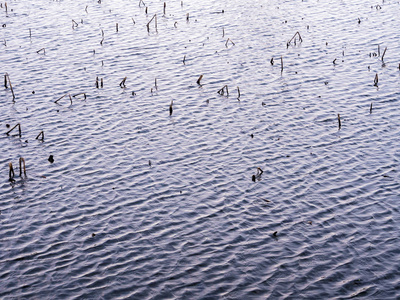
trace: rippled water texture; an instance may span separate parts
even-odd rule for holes
[[[1,2],[0,55],[1,90],[0,95],[0,174],[0,298],[72,299],[345,299],[354,297],[365,299],[400,299],[399,201],[400,117],[400,5],[398,1],[299,1],[226,1],[204,0],[167,1],[163,16],[163,1],[145,0],[146,8],[136,0],[71,1],[16,1]],[[19,177],[19,157],[25,158],[27,175]],[[12,84],[15,100],[10,89],[3,86],[3,75],[7,73]],[[14,183],[8,180],[10,161],[15,169]],[[17,123],[21,124],[21,138],[17,128],[5,135]],[[43,130],[44,141],[35,138]],[[224,94],[216,93],[227,84]],[[298,30],[299,35],[286,45]],[[201,85],[195,83],[202,74]]]

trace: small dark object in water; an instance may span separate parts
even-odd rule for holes
[[[150,159],[148,163],[149,165],[150,167],[152,165]]]
[[[9,128],[11,126],[8,124],[6,124],[6,127]]]
[[[173,111],[173,100],[172,100],[169,108],[170,116],[172,115]]]
[[[35,91],[32,91],[32,94],[35,94]]]
[[[252,137],[250,138],[254,138],[254,135],[253,134],[249,135]]]
[[[277,232],[276,230],[273,234],[274,238],[275,237],[277,236]]]
[[[94,233],[92,233],[92,237],[95,237],[97,235]]]
[[[252,181],[255,182],[256,180],[256,176],[254,175],[252,175]]]
[[[50,155],[48,159],[49,162],[51,163],[55,162],[54,161],[53,155]]]

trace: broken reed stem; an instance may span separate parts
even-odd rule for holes
[[[86,93],[82,92],[84,93],[79,93],[72,96],[73,97],[75,98],[76,97],[80,95],[84,95],[84,99],[86,100]]]
[[[75,29],[73,28],[78,27],[78,23],[72,19],[72,29]]]
[[[236,44],[229,38],[228,38],[225,44],[226,47],[228,47],[228,43],[229,41],[234,45]]]
[[[45,48],[41,48],[41,49],[37,51],[37,53],[41,52],[42,50],[44,55],[45,53]]]
[[[158,90],[157,79],[155,77],[155,89]]]
[[[281,72],[283,72],[283,67],[284,69],[283,62],[283,58],[281,55]]]
[[[139,6],[140,8],[142,3],[144,7],[145,6],[146,6],[143,0],[140,0],[139,2]]]
[[[239,87],[237,85],[238,97],[237,99],[240,101],[240,99],[239,99],[241,95]]]
[[[5,86],[7,89],[7,81],[8,79],[8,83],[10,87],[13,97],[13,101],[15,99],[15,95],[13,89],[8,73],[6,73],[5,76]]]
[[[7,132],[6,133],[8,136],[11,131],[13,131],[18,125],[19,131],[19,137],[21,137],[21,128],[20,123],[17,123],[14,127]]]
[[[116,32],[118,32],[118,23],[116,23]]]
[[[222,37],[226,36],[225,35],[224,26],[223,28],[223,33]]]
[[[171,100],[171,103],[169,108],[170,116],[172,115],[173,111],[173,100]]]
[[[186,55],[184,55],[183,62],[184,65],[186,60]],[[399,67],[400,69],[400,65],[399,63]]]
[[[381,59],[383,63],[384,58],[387,48],[386,46],[385,49],[382,55],[382,58]]]
[[[374,86],[378,86],[379,79],[378,78],[378,72],[375,76],[374,81]]]
[[[99,80],[97,76],[96,79],[96,88],[99,88]]]
[[[19,173],[20,178],[22,175],[22,164],[23,166],[24,174],[26,177],[26,172],[25,159],[21,157],[20,157],[19,162],[20,175]]]
[[[157,32],[157,17],[155,13],[149,22],[148,22],[146,26],[147,26],[147,30],[150,31],[150,27],[149,27],[151,22],[152,22],[154,18],[155,22],[155,28]]]
[[[11,161],[9,164],[9,179],[11,180],[13,179],[15,175],[13,167]]]
[[[67,95],[69,94],[67,92],[66,94],[62,96],[55,101],[53,102],[56,103]]]
[[[69,95],[70,101],[70,105],[72,105],[72,98],[70,94]]]
[[[300,42],[304,41],[303,40],[301,37],[300,33],[298,32],[300,31],[297,31],[292,38],[288,41],[287,45],[288,47],[293,40],[296,42],[295,38],[296,38],[297,35],[298,37]]]
[[[226,92],[228,97],[229,95],[228,86],[226,85],[222,87],[218,92],[220,95],[224,95],[224,89]]]
[[[372,113],[373,103],[371,101],[370,108],[370,115]]]
[[[203,77],[203,75],[200,75],[197,81],[197,84],[200,85],[201,85],[201,81]]]
[[[39,139],[43,141],[44,139],[44,133],[42,130],[37,136],[35,139]],[[41,135],[41,139],[40,137]]]
[[[274,65],[274,58],[272,57],[270,61],[271,65]]]
[[[166,2],[164,2],[163,14],[165,15],[166,13]]]
[[[189,13],[187,13],[186,16],[186,21],[189,22]]]
[[[338,128],[340,131],[341,127],[341,123],[340,114],[338,114]]]
[[[126,77],[121,81],[120,86],[121,88],[125,88],[127,86],[125,84],[127,77]]]

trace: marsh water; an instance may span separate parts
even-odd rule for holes
[[[237,1],[166,1],[165,14],[163,1],[110,0],[90,1],[11,0],[0,4],[0,71],[1,75],[0,108],[0,299],[338,299],[395,299],[400,297],[399,201],[400,197],[400,69],[400,5],[398,1],[293,0]],[[19,157],[26,159],[26,174],[19,175]],[[15,176],[9,181],[9,163],[13,164]],[[7,134],[18,122],[21,126],[21,137],[17,128]],[[7,73],[7,89],[3,84],[3,76]]]

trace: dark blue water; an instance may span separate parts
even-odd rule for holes
[[[400,297],[399,261],[400,197],[399,161],[400,157],[400,44],[400,4],[396,1],[212,1],[167,1],[165,16],[162,1],[144,1],[147,8],[138,1],[24,1],[14,0],[0,7],[0,72],[2,76],[0,96],[0,174],[0,299],[335,299],[395,299]],[[27,175],[19,176],[19,157],[25,158]],[[2,82],[6,72],[16,98]],[[9,181],[9,162],[14,165],[15,177]],[[21,137],[16,129],[5,135],[18,122],[21,126]],[[287,44],[297,31],[303,40],[298,39]],[[217,94],[227,84],[229,94]],[[42,130],[45,140],[35,139]],[[157,29],[154,20],[145,26],[157,13]],[[201,85],[195,83],[202,74]]]

